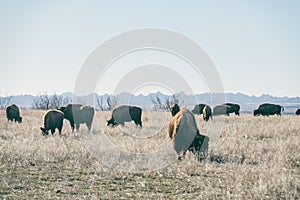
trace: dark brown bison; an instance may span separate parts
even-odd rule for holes
[[[197,104],[192,111],[192,113],[200,115],[201,114],[203,114],[203,119],[206,121],[208,121],[210,117],[212,120],[212,112],[210,106],[209,106],[205,104]]]
[[[195,118],[193,114],[185,108],[181,109],[179,107],[176,103],[175,105],[171,107],[171,112],[173,117],[169,124],[168,131],[169,135],[173,142],[175,150],[178,156],[178,159],[182,159],[187,151],[192,151],[196,155],[199,160],[205,158],[208,148],[208,144],[209,138],[206,136],[200,134],[196,124]]]
[[[297,115],[300,115],[300,109],[296,109],[298,110],[294,113]]]
[[[203,110],[203,119],[206,121],[210,120],[209,119],[210,117],[212,121],[212,111],[210,106],[206,105]]]
[[[263,116],[276,115],[274,114],[279,115],[281,115],[281,111],[284,111],[284,108],[282,106],[268,103],[263,103],[265,104],[261,104],[258,108],[259,109],[254,110],[253,115],[254,113],[254,116],[262,115]]]
[[[229,115],[230,106],[224,105],[218,105],[214,107],[213,110],[213,115],[226,115],[230,116]]]
[[[112,111],[112,115],[110,119],[108,120],[107,121],[107,126],[111,125],[113,126],[120,125],[124,126],[125,122],[129,122],[134,121],[135,124],[140,126],[141,128],[142,126],[141,116],[142,114],[142,109],[138,107],[134,106],[123,105],[116,108]]]
[[[225,103],[222,105],[229,106],[229,108],[227,108],[227,112],[228,114],[233,113],[235,113],[235,115],[239,115],[240,107],[238,104],[230,103]]]
[[[203,114],[203,110],[205,106],[208,106],[205,104],[197,104],[197,106],[196,104],[194,108],[191,112],[198,115],[199,115]]]
[[[6,115],[9,122],[10,120],[13,121],[20,123],[22,122],[22,117],[20,116],[20,112],[18,106],[14,104],[11,105],[6,108]]]
[[[58,109],[64,113],[64,118],[68,120],[69,120],[72,130],[73,132],[75,128],[75,126],[77,131],[79,130],[80,126],[81,123],[85,123],[87,125],[89,132],[91,129],[91,127],[94,115],[95,112],[93,107],[87,105],[77,104],[68,104],[67,106],[63,106]]]
[[[43,135],[48,135],[48,131],[51,130],[52,135],[54,134],[56,127],[59,131],[60,136],[63,125],[64,113],[58,110],[49,110],[44,114],[43,121],[43,126],[45,127],[40,127],[40,128],[42,131]]]

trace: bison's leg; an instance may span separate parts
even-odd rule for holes
[[[51,129],[52,136],[55,132],[55,128],[53,129]]]
[[[79,131],[80,125],[81,124],[77,123],[75,124],[76,128],[76,131]]]
[[[61,135],[63,124],[62,124],[58,127],[59,133]]]
[[[74,126],[74,121],[70,121],[70,125],[71,125],[72,132],[74,132],[75,124]]]
[[[178,160],[181,160],[185,157],[186,151],[181,154],[183,155],[178,154]]]
[[[134,123],[138,126],[139,124],[141,128],[142,127],[142,123],[141,120],[136,120],[135,118]]]
[[[88,128],[89,132],[91,129],[91,123],[87,123],[86,121],[86,124]]]

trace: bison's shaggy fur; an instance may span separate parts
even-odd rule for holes
[[[235,115],[239,115],[240,113],[239,114],[240,109],[240,105],[232,103],[225,103],[222,105],[229,106],[229,108],[227,108],[227,112],[228,114],[231,113],[235,113]]]
[[[213,110],[213,115],[229,115],[230,107],[231,106],[225,105],[218,105],[214,107]]]
[[[178,160],[183,158],[187,150],[191,151],[195,154],[199,155],[200,154],[206,154],[208,147],[208,137],[200,134],[196,124],[195,118],[193,114],[188,110],[184,108],[180,110],[178,105],[176,103],[171,109],[172,115],[175,114],[171,120],[169,124],[168,131],[170,137],[173,141],[175,150],[178,156]],[[203,156],[200,156],[199,159],[203,158]],[[178,112],[176,113],[176,109]]]
[[[134,121],[134,123],[138,126],[142,127],[142,123],[141,119],[142,113],[142,109],[138,107],[134,106],[123,105],[116,108],[112,111],[112,115],[110,119],[108,120],[107,121],[107,126],[111,125],[113,126],[120,125],[124,126],[125,124],[125,122],[129,122]]]
[[[22,121],[22,117],[20,116],[20,112],[18,106],[14,104],[11,105],[6,108],[6,115],[9,122],[10,120],[13,121],[21,123]]]
[[[254,116],[262,115],[263,116],[276,115],[274,114],[279,115],[281,115],[281,111],[284,111],[284,108],[282,106],[268,103],[263,103],[265,104],[262,104],[258,107],[259,108],[253,111]]]
[[[203,120],[208,121],[210,117],[212,120],[212,111],[210,106],[205,104],[197,104],[192,111],[193,114],[201,115],[202,113],[203,117]]]
[[[200,115],[203,114],[203,110],[205,106],[208,106],[205,104],[199,104],[195,105],[193,110],[192,111],[193,115],[194,114]]]
[[[78,131],[81,123],[85,123],[87,125],[89,132],[91,129],[92,123],[94,116],[94,114],[95,112],[93,107],[87,105],[77,104],[68,104],[67,106],[63,106],[58,109],[64,113],[64,118],[68,120],[69,120],[72,130],[73,131],[74,131],[76,125],[76,130]]]
[[[203,120],[208,121],[209,119],[210,117],[212,121],[212,111],[210,106],[206,105],[203,109]]]
[[[60,136],[61,135],[61,131],[63,126],[63,122],[64,116],[63,112],[62,112],[58,110],[48,110],[44,115],[43,122],[43,126],[45,127],[40,127],[40,128],[42,131],[43,135],[48,135],[48,131],[51,130],[52,135],[54,134],[56,127],[59,131]]]

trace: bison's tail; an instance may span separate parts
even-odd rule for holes
[[[284,107],[282,105],[281,107],[282,111],[284,111]]]

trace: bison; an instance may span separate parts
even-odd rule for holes
[[[228,114],[231,113],[235,113],[235,115],[239,115],[240,107],[238,104],[230,103],[225,103],[222,105],[229,106],[229,108],[227,108],[227,112]]]
[[[187,151],[190,151],[197,155],[198,159],[200,160],[204,158],[207,152],[208,148],[208,144],[209,138],[206,136],[200,134],[196,123],[194,115],[188,110],[184,108],[180,109],[177,104],[171,107],[171,112],[173,117],[170,122],[168,127],[168,131],[169,135],[173,142],[175,150],[180,161],[184,156]]]
[[[203,119],[206,121],[208,121],[210,117],[212,120],[212,114],[210,106],[209,106],[205,104],[197,104],[192,111],[192,113],[200,115],[201,114],[203,114]]]
[[[112,111],[112,115],[110,119],[108,120],[107,121],[107,126],[111,125],[113,126],[120,125],[124,126],[125,122],[129,122],[134,121],[134,123],[138,126],[142,127],[141,114],[142,116],[142,109],[138,107],[134,106],[123,105],[116,108]]]
[[[95,112],[93,107],[87,105],[77,104],[69,104],[66,106],[62,106],[58,109],[64,113],[64,118],[68,120],[69,120],[72,129],[72,133],[74,130],[76,126],[76,130],[79,131],[80,125],[81,123],[85,123],[86,124],[89,131],[91,130],[91,127]]]
[[[16,122],[21,123],[22,121],[22,117],[20,116],[20,112],[18,106],[14,104],[11,105],[6,108],[6,115],[9,122],[10,120]]]
[[[197,104],[196,106],[195,104],[194,110],[193,108],[192,113],[200,115],[203,114],[203,110],[205,106],[208,106],[205,104]]]
[[[298,110],[294,113],[297,115],[300,115],[300,109],[296,109]]]
[[[212,121],[212,111],[210,106],[206,105],[203,110],[203,119],[206,121],[210,120],[209,119],[210,117]]]
[[[47,136],[48,135],[48,131],[51,130],[52,135],[54,134],[56,127],[59,131],[60,136],[63,125],[64,113],[58,110],[48,110],[44,115],[43,119],[43,123],[44,127],[40,127],[40,128],[42,131],[43,135]]]
[[[230,106],[226,105],[218,105],[214,107],[213,110],[213,115],[226,115],[230,116],[229,115]]]
[[[284,111],[284,108],[282,106],[268,103],[263,103],[265,104],[261,104],[258,108],[259,109],[254,110],[253,115],[254,113],[254,116],[262,115],[263,116],[276,115],[274,114],[279,115],[281,115],[281,111]]]

